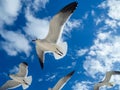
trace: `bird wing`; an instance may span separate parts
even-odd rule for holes
[[[114,75],[120,75],[120,71],[111,71],[111,74]]]
[[[54,86],[52,90],[58,90],[63,87],[65,83],[69,80],[74,73],[74,71],[71,72],[67,75],[59,80],[55,86]]]
[[[38,56],[41,67],[43,70],[44,62],[44,51],[42,51],[36,44],[36,48],[37,56]]]
[[[19,64],[19,72],[15,75],[22,77],[24,77],[28,75],[28,64],[25,62],[23,62]]]
[[[13,80],[8,80],[1,88],[0,86],[0,90],[4,90],[11,89],[18,87],[22,84]]]
[[[100,84],[98,83],[94,85],[94,90],[99,90]]]
[[[120,71],[109,71],[106,73],[105,80],[104,78],[103,82],[109,82],[110,79],[112,75],[115,75],[120,74]]]
[[[61,9],[59,13],[56,14],[50,22],[49,31],[48,36],[47,34],[46,40],[50,42],[56,43],[60,35],[61,35],[62,27],[66,21],[70,16],[76,8],[78,3],[77,2],[73,2],[69,4],[62,9]]]

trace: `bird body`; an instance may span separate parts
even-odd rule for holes
[[[20,63],[19,68],[19,72],[15,74],[9,74],[9,77],[13,80],[9,80],[4,84],[2,84],[4,85],[0,87],[0,90],[12,89],[17,87],[21,85],[22,85],[23,89],[27,89],[29,86],[30,85],[31,85],[32,80],[32,76],[27,76],[28,74],[28,67],[27,63],[23,62],[24,63]]]
[[[113,83],[111,82],[100,82],[96,84],[95,83],[94,90],[100,90],[98,89],[102,86],[106,86],[104,85],[109,86],[113,86]]]
[[[100,87],[105,85],[109,86],[113,86],[113,82],[109,82],[111,78],[112,75],[120,75],[120,71],[108,71],[107,73],[106,71],[106,75],[104,79],[104,80],[96,84],[95,83],[94,90],[99,90]]]
[[[77,2],[73,2],[67,5],[58,12],[51,20],[49,26],[49,30],[48,34],[45,39],[41,40],[37,39],[32,41],[35,41],[36,43],[36,51],[39,58],[40,64],[41,64],[41,68],[43,69],[44,59],[44,52],[46,51],[53,52],[55,59],[60,59],[64,57],[66,55],[67,51],[67,43],[65,42],[58,42],[60,38],[62,33],[63,27],[65,23],[69,18],[73,12],[76,8],[78,3]]]

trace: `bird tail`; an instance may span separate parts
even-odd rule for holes
[[[30,84],[31,86],[32,80],[32,76],[29,76],[24,78],[25,83],[22,84],[23,89],[27,89],[29,86]]]
[[[61,42],[56,45],[57,52],[54,52],[54,55],[55,59],[59,59],[64,57],[66,55],[67,51],[67,43],[65,42]]]

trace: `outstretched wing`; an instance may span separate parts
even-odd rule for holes
[[[120,71],[109,71],[106,73],[105,80],[104,78],[103,82],[109,82],[110,79],[112,75],[120,75]]]
[[[44,51],[42,51],[36,44],[36,50],[39,60],[42,70],[44,66]]]
[[[0,90],[4,90],[11,89],[18,87],[22,84],[13,80],[8,80],[1,88],[0,86]]]
[[[63,87],[65,83],[69,80],[74,73],[74,71],[71,72],[67,75],[59,80],[56,85],[51,89],[53,90],[58,90]]]
[[[15,75],[22,77],[24,77],[28,75],[28,64],[25,62],[23,62],[19,64],[19,72]]]
[[[51,42],[56,43],[61,33],[62,29],[62,27],[66,21],[70,16],[76,8],[78,3],[77,2],[73,2],[69,4],[62,9],[61,9],[59,13],[55,15],[51,21],[50,20],[49,32],[46,38],[47,41]]]

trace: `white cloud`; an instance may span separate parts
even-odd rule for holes
[[[34,0],[33,4],[32,5],[35,11],[37,11],[41,8],[45,8],[46,4],[50,1],[48,0]]]
[[[109,16],[110,17],[117,20],[120,20],[120,13],[119,15],[120,9],[120,5],[119,7],[120,3],[120,0],[108,0],[108,3],[107,4],[109,8],[108,14]]]
[[[120,31],[117,31],[117,28],[119,28],[119,24],[118,26],[119,21],[119,17],[118,13],[120,9],[120,8],[117,8],[119,4],[120,1],[118,0],[108,0],[106,1],[105,1],[101,4],[98,6],[103,8],[101,9],[107,9],[108,13],[101,14],[98,17],[99,20],[97,20],[101,22],[103,26],[99,27],[97,30],[96,38],[95,38],[93,45],[89,48],[89,52],[88,52],[85,60],[83,66],[86,71],[90,76],[90,77],[97,78],[106,73],[106,71],[115,70],[120,70],[119,63],[120,65],[120,36],[116,34]],[[99,17],[101,16],[102,14],[102,17]],[[109,17],[106,16],[109,15]],[[111,18],[111,19],[109,18],[110,16]],[[102,19],[102,23],[101,21]],[[116,8],[118,9],[115,9]],[[103,24],[104,23],[106,24]],[[113,29],[110,29],[111,28]],[[116,65],[117,64],[119,65]]]
[[[81,56],[85,54],[88,50],[89,49],[81,49],[77,51],[77,56]]]
[[[16,19],[19,12],[21,8],[21,1],[19,0],[0,0],[0,22],[3,22],[8,24],[12,24],[15,19]]]
[[[77,19],[70,19],[72,20],[68,20],[65,25],[64,28],[63,33],[68,34],[70,34],[71,31],[75,29],[73,28],[77,28],[81,26],[82,21]]]
[[[12,74],[16,74],[19,70],[20,69],[16,66],[15,66],[9,71],[11,75]]]
[[[66,21],[65,25],[64,25],[62,34],[62,38],[59,38],[58,42],[59,41],[64,41],[66,38],[66,36],[70,38],[71,36],[71,32],[76,29],[78,30],[77,27],[78,29],[81,25],[82,28],[82,21],[78,19],[71,19],[67,21]]]
[[[88,81],[83,81],[81,82],[76,82],[75,85],[72,86],[72,89],[75,90],[90,90],[90,86],[88,86],[92,83]]]
[[[106,71],[114,69],[113,65],[115,64],[113,63],[117,63],[115,62],[119,63],[120,57],[120,41],[119,43],[120,37],[118,36],[114,36],[110,34],[104,33],[106,34],[102,33],[98,34],[98,38],[94,41],[94,45],[92,46],[91,46],[89,54],[86,58],[86,61],[84,63],[84,67],[88,73],[94,77],[98,72],[105,73]],[[102,36],[105,36],[105,37],[99,38]],[[109,35],[107,36],[106,37],[105,35]],[[101,36],[100,35],[101,34]]]
[[[43,80],[44,79],[40,78],[39,77],[38,82],[42,82]]]
[[[29,35],[31,35],[29,36],[35,39],[36,38],[42,39],[45,38],[48,32],[49,28],[49,20],[45,18],[46,19],[42,19],[36,18],[34,17],[29,10],[29,7],[26,11],[26,18],[28,22],[26,23],[26,27],[24,28],[26,33]]]
[[[109,27],[113,28],[117,27],[117,21],[115,20],[106,19],[105,21],[105,25],[106,23]]]
[[[53,76],[48,75],[48,78],[46,78],[46,81],[51,81],[58,75],[56,74],[51,75]]]
[[[119,11],[120,13],[120,6],[119,8],[120,2],[120,0],[107,0],[103,2],[97,7],[99,7],[105,9],[108,7],[109,9],[108,8],[108,13],[107,13],[109,17],[111,17],[113,19],[120,20],[120,16]]]
[[[15,32],[6,30],[2,30],[1,29],[0,34],[2,37],[3,38],[6,40],[2,41],[1,42],[1,46],[8,54],[9,55],[14,56],[18,54],[19,53],[23,52],[28,56],[30,52],[31,48],[28,41],[24,35],[19,32]]]

